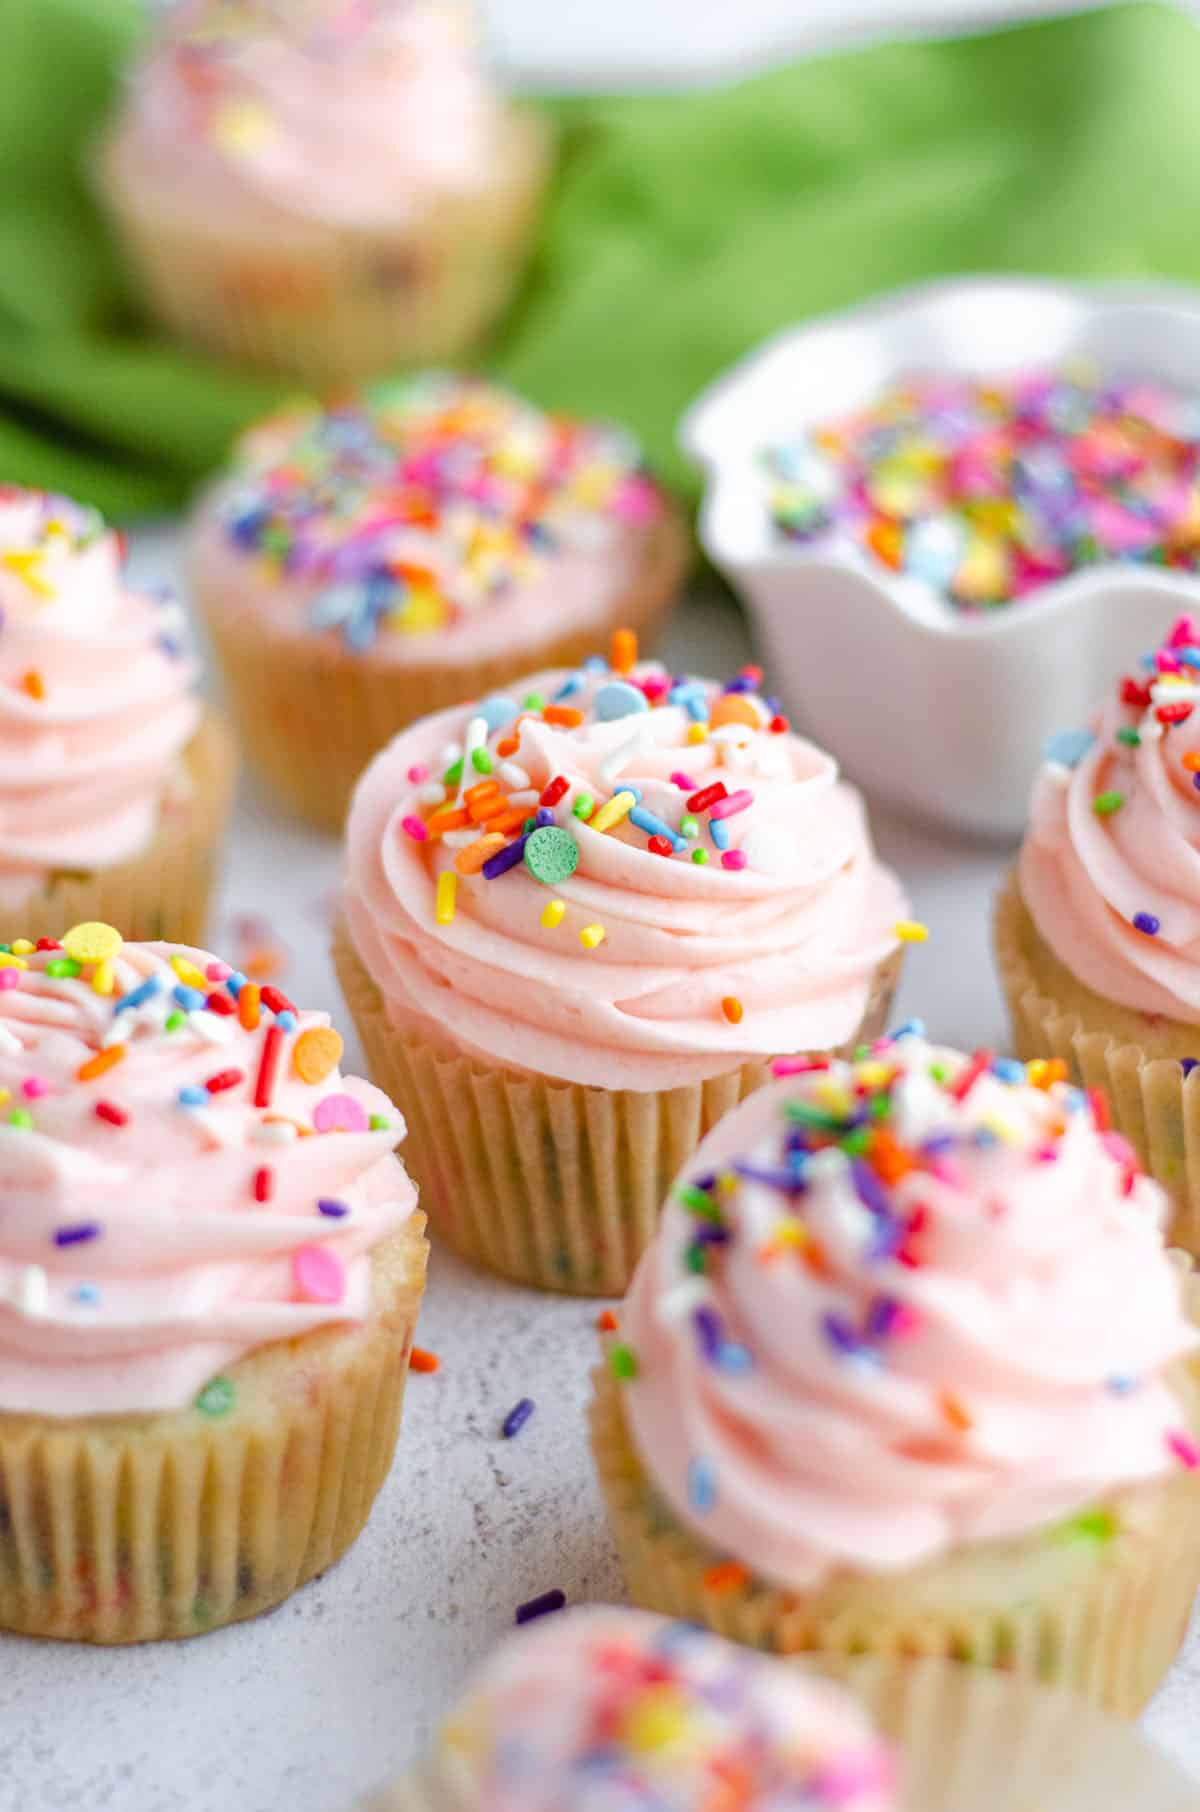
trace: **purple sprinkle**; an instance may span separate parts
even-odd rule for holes
[[[1132,921],[1133,928],[1147,936],[1153,937],[1158,935],[1161,929],[1161,921],[1155,915],[1144,912],[1137,912]]]
[[[707,1306],[700,1306],[694,1311],[693,1320],[704,1357],[708,1362],[713,1363],[717,1360],[723,1343],[723,1334],[720,1318],[712,1308]]]
[[[554,1588],[518,1606],[515,1615],[516,1625],[521,1626],[542,1616],[562,1610],[566,1602],[565,1592],[558,1588]]]
[[[1200,790],[1200,771],[1193,774],[1192,781],[1193,786],[1198,790]]]
[[[96,1222],[85,1222],[59,1228],[54,1235],[54,1243],[59,1247],[66,1247],[91,1241],[99,1237],[102,1231],[101,1223]]]
[[[348,1215],[350,1211],[347,1205],[335,1199],[321,1198],[317,1202],[318,1209],[321,1214],[330,1218],[342,1218]]]
[[[513,1407],[503,1421],[501,1431],[504,1438],[511,1439],[517,1434],[533,1414],[535,1406],[533,1398],[523,1397]]]
[[[862,1158],[855,1158],[851,1164],[851,1172],[856,1192],[860,1200],[873,1214],[883,1218],[891,1219],[891,1210],[888,1195],[874,1170]]]
[[[1189,1057],[1181,1060],[1181,1067],[1185,1078],[1200,1064],[1200,1060]]]
[[[740,675],[724,684],[723,691],[726,695],[733,693],[748,693],[754,689],[754,683],[748,676]]]
[[[556,822],[553,811],[546,807],[538,807],[535,820],[537,828],[544,828],[555,824]]]
[[[757,1182],[790,1194],[802,1193],[806,1188],[805,1178],[796,1170],[774,1168],[756,1165],[740,1160],[735,1160],[732,1167],[738,1176],[747,1181]]]
[[[871,1302],[864,1329],[869,1339],[884,1340],[889,1338],[897,1320],[902,1311],[901,1305],[897,1299],[880,1295]]]
[[[482,865],[482,875],[488,880],[499,877],[520,864],[523,860],[526,838],[521,837],[500,850]]]
[[[701,1222],[697,1227],[694,1234],[694,1242],[701,1245],[715,1245],[729,1243],[731,1236],[729,1229],[723,1225],[707,1222]]]
[[[847,1355],[856,1355],[863,1349],[860,1340],[846,1317],[828,1310],[822,1316],[821,1321],[822,1329],[829,1343],[837,1352]]]

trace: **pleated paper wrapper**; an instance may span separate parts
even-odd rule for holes
[[[997,967],[1011,1018],[1015,1051],[1022,1060],[1061,1058],[1078,1085],[1104,1091],[1115,1128],[1132,1143],[1142,1167],[1161,1184],[1172,1200],[1171,1242],[1200,1258],[1200,1070],[1185,1074],[1182,1059],[1200,1057],[1200,1026],[1150,1016],[1108,1003],[1069,974],[1039,937],[1013,877],[997,902],[994,927]]]
[[[392,227],[368,228],[281,216],[243,227],[219,207],[202,219],[193,208],[172,208],[155,176],[146,183],[116,138],[101,149],[94,182],[113,219],[149,311],[169,333],[201,352],[321,390],[360,382],[399,367],[460,362],[476,347],[509,303],[524,269],[551,163],[551,137],[540,118],[516,110],[508,117],[487,183],[480,189],[435,196],[421,213]]]
[[[362,1326],[343,1325],[259,1348],[210,1383],[189,1409],[156,1415],[66,1419],[0,1414],[0,1628],[25,1634],[107,1644],[192,1636],[266,1611],[339,1558],[359,1534],[391,1464],[397,1438],[414,1327],[423,1291],[427,1246],[418,1214],[372,1255],[372,1312]]]
[[[408,664],[350,652],[330,635],[273,633],[252,611],[206,587],[203,573],[193,571],[193,587],[220,664],[243,749],[255,768],[294,812],[324,829],[341,830],[356,780],[372,758],[400,730],[425,715],[484,696],[543,668],[573,667],[606,645],[613,628],[629,626],[649,651],[679,593],[690,559],[690,544],[681,518],[669,504],[660,520],[649,529],[636,574],[614,595],[608,621],[564,634],[548,619],[544,640],[517,644],[507,656],[481,662],[416,660]]]
[[[210,903],[227,819],[231,808],[237,772],[236,743],[226,722],[209,711],[185,752],[180,784],[169,789],[161,809],[159,826],[150,844],[141,854],[111,868],[53,876],[18,905],[0,907],[0,942],[9,943],[19,938],[58,937],[75,924],[98,920],[115,926],[127,941],[168,940],[203,948]]]
[[[469,1260],[517,1283],[571,1294],[609,1296],[623,1293],[657,1226],[664,1200],[679,1172],[711,1127],[749,1093],[771,1079],[770,1063],[754,1059],[703,1083],[656,1091],[610,1090],[536,1077],[458,1053],[436,1034],[429,1038],[418,1024],[403,1032],[389,1020],[380,995],[361,963],[341,920],[335,929],[334,955],[339,981],[363,1045],[370,1076],[398,1104],[409,1127],[404,1156],[435,1235]],[[898,952],[880,969],[862,1025],[851,1044],[878,1036],[886,1023],[901,964]]]
[[[850,1659],[833,1671],[862,1702],[898,1753],[900,1781],[895,1812],[1197,1812],[1200,1792],[1133,1728],[1114,1721],[1071,1692],[963,1665],[922,1658],[897,1663]],[[366,1796],[355,1812],[480,1812],[480,1796],[469,1771],[457,1756],[448,1753],[419,1765],[408,1777]]]

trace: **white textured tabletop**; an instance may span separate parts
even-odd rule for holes
[[[531,1295],[472,1272],[445,1253],[435,1253],[418,1338],[442,1358],[437,1374],[412,1376],[396,1463],[363,1537],[343,1562],[266,1618],[181,1644],[108,1651],[0,1637],[0,1812],[48,1812],[75,1807],[116,1812],[346,1812],[355,1796],[407,1763],[453,1698],[466,1669],[511,1627],[517,1604],[555,1585],[573,1602],[620,1598],[622,1587],[589,1464],[584,1419],[597,1304]],[[877,841],[906,878],[933,938],[911,956],[898,1012],[919,1014],[948,1042],[1004,1045],[1005,1030],[988,954],[988,904],[1005,865],[1004,852],[972,849],[876,816]],[[326,949],[329,899],[338,875],[337,843],[286,822],[248,785],[242,794],[213,941],[223,950],[271,945],[286,954],[288,991],[307,1005],[341,1011]],[[715,674],[731,673],[750,655],[741,616],[729,604],[696,600],[680,616],[668,645],[672,659]],[[1200,1779],[1200,1631],[1200,1626],[1148,1716],[1148,1729]],[[135,556],[140,576],[171,578],[170,539],[142,537]],[[515,1441],[500,1438],[506,1410],[526,1394],[536,1400],[536,1414]]]

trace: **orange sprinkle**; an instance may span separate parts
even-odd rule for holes
[[[898,1143],[893,1133],[887,1127],[878,1127],[873,1135],[869,1152],[869,1161],[884,1184],[896,1184],[917,1167],[917,1160]]]
[[[434,1373],[439,1369],[440,1359],[435,1353],[414,1345],[411,1351],[409,1361],[409,1370],[419,1373]]]
[[[260,1012],[261,991],[258,985],[248,981],[239,991],[237,1002],[238,1018],[243,1030],[254,1031],[259,1024]]]
[[[973,1419],[960,1400],[953,1392],[943,1390],[938,1399],[939,1408],[946,1421],[958,1432],[968,1432],[974,1425]]]
[[[458,852],[455,858],[455,868],[462,875],[470,875],[478,873],[490,858],[505,846],[506,838],[498,833],[488,833]]]
[[[243,959],[241,966],[244,973],[262,980],[269,980],[283,971],[287,960],[283,952],[273,948],[264,948],[253,951]]]
[[[45,698],[45,686],[41,674],[35,670],[29,670],[23,675],[20,683],[22,688],[31,698],[40,701]]]
[[[507,759],[517,752],[519,745],[519,739],[512,735],[507,735],[500,740],[497,745],[497,755],[502,759]]]
[[[715,1593],[724,1594],[738,1590],[748,1582],[749,1576],[747,1569],[738,1563],[729,1560],[710,1567],[703,1576],[703,1582],[706,1589]]]
[[[426,828],[429,839],[434,839],[447,832],[468,827],[471,821],[468,812],[464,809],[449,807],[440,807],[426,822]]]
[[[76,1079],[81,1082],[86,1082],[103,1075],[122,1061],[126,1053],[125,1044],[114,1044],[97,1052],[80,1066],[76,1073]]]
[[[612,1310],[606,1308],[597,1316],[596,1327],[599,1332],[612,1332],[617,1330],[619,1324],[616,1316]]]
[[[742,1003],[737,997],[727,996],[722,999],[721,1008],[725,1018],[731,1025],[737,1025],[742,1021],[744,1011]]]
[[[761,727],[763,719],[759,708],[742,694],[733,693],[724,695],[713,703],[709,715],[710,730],[734,723],[757,729]]]
[[[510,810],[507,796],[496,793],[473,803],[468,808],[472,821],[477,824],[485,824]]]
[[[510,807],[502,817],[497,817],[489,821],[490,830],[509,836],[513,831],[521,829],[532,814],[527,807]]]
[[[583,723],[583,713],[577,708],[560,704],[549,704],[544,707],[542,714],[544,721],[552,725],[563,727],[576,727]]]
[[[808,1269],[815,1275],[823,1278],[831,1275],[831,1267],[824,1247],[819,1240],[810,1239],[803,1248],[803,1259]]]
[[[1027,1064],[1027,1080],[1033,1087],[1047,1091],[1056,1084],[1067,1080],[1069,1073],[1067,1064],[1060,1058],[1052,1059],[1036,1059]]]
[[[619,628],[613,632],[611,641],[610,664],[614,671],[621,674],[629,673],[638,660],[638,639],[635,632],[627,628]]]
[[[1193,773],[1200,772],[1200,752],[1190,751],[1182,757],[1182,765],[1185,770]]]
[[[499,793],[499,781],[493,777],[488,777],[472,785],[464,790],[463,799],[468,808],[477,803],[485,801],[493,797]]]

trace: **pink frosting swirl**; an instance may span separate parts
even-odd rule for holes
[[[166,787],[183,782],[178,759],[199,722],[200,706],[192,690],[196,669],[175,643],[175,621],[158,600],[129,591],[120,580],[120,544],[94,514],[58,497],[6,488],[0,495],[0,773],[0,898],[15,905],[54,869],[98,869],[118,864],[138,854],[154,835]]]
[[[393,1152],[404,1122],[381,1092],[336,1070],[339,1043],[323,1013],[298,1012],[270,991],[274,1012],[254,993],[241,1002],[240,978],[205,954],[163,944],[121,948],[107,976],[67,958],[60,948],[0,960],[0,1065],[0,1410],[57,1416],[169,1410],[185,1406],[223,1368],[263,1343],[299,1336],[332,1322],[364,1320],[369,1306],[369,1252],[412,1213],[416,1193]]]
[[[890,1812],[896,1761],[846,1690],[685,1624],[626,1609],[591,1607],[549,1617],[509,1640],[478,1670],[442,1733],[437,1752],[462,1784],[461,1803],[477,1812],[701,1812],[737,1807],[765,1812]]]
[[[788,1590],[813,1586],[838,1569],[901,1571],[955,1546],[1047,1527],[1131,1484],[1200,1462],[1166,1368],[1197,1344],[1160,1231],[1163,1193],[1137,1172],[1126,1144],[1098,1127],[1086,1096],[1059,1083],[1046,1091],[1025,1083],[1021,1065],[931,1049],[917,1033],[901,1033],[863,1063],[785,1079],[750,1098],[712,1133],[690,1163],[635,1278],[621,1321],[630,1433],[653,1482],[680,1517],[714,1545]]]
[[[1200,1015],[1200,796],[1196,788],[1200,749],[1200,626],[1183,617],[1141,677],[1123,680],[1115,697],[1097,709],[1088,731],[1054,737],[1033,789],[1030,824],[1018,864],[1021,892],[1041,936],[1072,975],[1109,1001],[1149,1014],[1190,1022]]]
[[[515,698],[538,697],[545,705],[519,713],[514,698],[495,698],[433,716],[398,736],[362,777],[349,818],[346,917],[354,944],[397,1024],[431,1020],[460,1048],[523,1070],[588,1085],[649,1091],[704,1080],[756,1056],[833,1047],[855,1035],[879,964],[897,948],[893,928],[905,909],[899,885],[874,857],[859,796],[839,782],[833,759],[795,736],[750,689],[729,694],[710,681],[676,681],[652,661],[618,674],[599,660],[579,671],[538,674],[514,688]],[[467,824],[464,788],[488,770],[513,809],[500,873],[470,872],[473,845],[495,820],[438,836],[439,814],[455,810]],[[435,779],[466,747],[467,776],[447,787]],[[547,841],[568,866],[557,878],[536,858]],[[451,873],[454,912],[438,916],[439,879]],[[708,789],[725,797],[710,810],[687,803]],[[522,820],[541,811],[540,830],[524,845]]]
[[[480,57],[472,9],[456,0],[312,0],[300,5],[241,0],[235,5],[189,0],[173,12],[138,72],[120,139],[120,157],[143,177],[196,203],[360,226],[394,225],[427,211],[441,195],[480,188],[489,178],[500,115]]]

